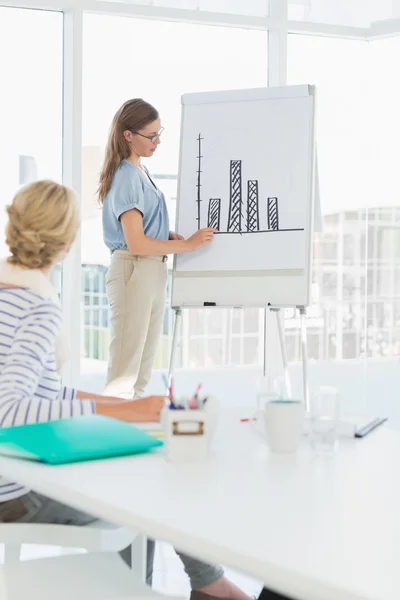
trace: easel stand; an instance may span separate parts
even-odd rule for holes
[[[267,357],[267,342],[268,338],[267,325],[267,310],[275,313],[276,317],[279,340],[284,377],[285,391],[288,398],[292,398],[292,391],[291,386],[284,335],[284,328],[281,316],[281,307],[270,307],[264,310],[264,355],[263,374],[265,378],[268,374]],[[310,412],[310,405],[308,379],[308,359],[307,342],[306,319],[306,308],[303,306],[296,306],[300,314],[301,347],[302,359],[303,383],[303,395],[305,404],[306,412]]]
[[[175,368],[176,354],[178,343],[179,336],[181,329],[182,318],[183,314],[181,308],[175,308],[175,317],[173,335],[171,351],[169,368],[168,375],[168,384],[169,384],[173,373]]]
[[[269,310],[276,315],[280,349],[281,353],[284,376],[285,389],[288,399],[292,397],[291,383],[289,374],[286,350],[284,336],[284,329],[281,317],[281,308],[272,306],[264,309],[264,347],[263,376],[266,377],[268,373],[267,358],[267,342],[268,338],[267,325],[267,311]],[[303,392],[306,411],[309,412],[310,408],[308,380],[308,359],[307,348],[306,315],[306,308],[303,306],[296,306],[300,313],[301,335],[302,363],[303,375]],[[169,382],[175,369],[176,354],[183,315],[183,311],[180,307],[175,309],[175,318],[168,377]]]

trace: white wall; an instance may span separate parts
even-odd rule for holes
[[[372,416],[389,416],[389,426],[400,430],[400,359],[378,359],[365,361],[340,361],[320,362],[309,365],[309,376],[310,386],[329,385],[335,386],[339,391],[343,412],[354,414],[368,413]],[[175,374],[175,390],[177,394],[187,395],[193,393],[197,383],[202,382],[204,391],[216,395],[225,406],[234,406],[251,407],[255,405],[257,381],[260,371],[256,369],[229,368],[214,370],[177,370]],[[104,365],[100,369],[99,360],[85,363],[85,374],[80,383],[82,389],[95,392],[101,392],[104,385]],[[290,372],[294,397],[302,397],[302,369],[300,364],[290,366]],[[149,393],[163,393],[163,383],[160,371],[154,371],[148,390]]]

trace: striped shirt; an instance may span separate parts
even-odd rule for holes
[[[60,306],[27,288],[0,288],[0,426],[3,427],[56,420],[95,413],[95,403],[89,400],[81,401],[76,399],[76,390],[62,385],[60,376],[56,368],[55,355],[56,340],[62,324],[62,316]],[[26,488],[0,477],[0,502],[11,500],[28,492]]]

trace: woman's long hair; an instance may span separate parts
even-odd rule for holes
[[[114,116],[111,126],[106,147],[105,156],[102,170],[100,174],[98,192],[98,201],[102,205],[107,194],[111,186],[112,181],[121,161],[130,157],[132,151],[127,140],[124,138],[124,131],[128,130],[134,132],[141,130],[149,124],[159,118],[159,114],[153,106],[141,99],[131,99],[124,103]]]

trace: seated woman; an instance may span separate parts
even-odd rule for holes
[[[156,396],[130,401],[83,392],[62,386],[59,370],[66,358],[66,344],[62,324],[62,315],[57,293],[49,278],[52,267],[64,258],[75,238],[79,225],[78,205],[73,193],[62,185],[49,181],[39,181],[19,190],[7,210],[9,219],[6,228],[6,240],[10,253],[6,261],[0,262],[0,427],[62,419],[96,413],[130,422],[141,421],[159,421],[165,398]],[[95,521],[93,517],[28,490],[16,483],[0,478],[0,522],[19,522],[85,525]],[[249,598],[224,577],[222,568],[216,565],[209,565],[180,553],[194,590],[209,597],[229,598],[243,600]],[[149,580],[151,579],[152,564],[148,564]]]

